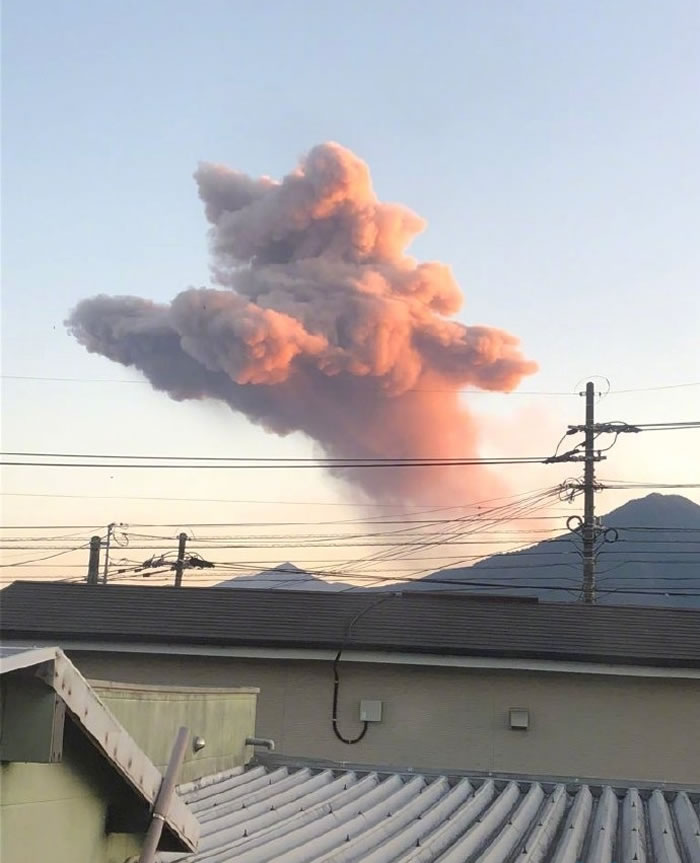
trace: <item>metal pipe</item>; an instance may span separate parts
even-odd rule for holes
[[[173,747],[168,765],[153,806],[152,819],[145,837],[139,863],[153,863],[155,855],[165,822],[175,790],[176,784],[188,746],[189,738],[189,729],[185,727],[180,727]]]
[[[245,745],[265,748],[272,752],[275,750],[275,741],[269,738],[251,737],[247,737],[245,740]]]

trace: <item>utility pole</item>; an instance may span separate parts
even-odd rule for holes
[[[179,539],[178,554],[175,566],[175,587],[181,587],[183,574],[187,538],[187,534],[184,532],[180,532],[178,539]]]
[[[110,523],[107,528],[107,535],[105,545],[105,556],[103,573],[102,584],[107,585],[110,548],[110,545],[113,531],[117,523]]]
[[[88,562],[87,584],[97,585],[99,581],[99,562],[101,542],[100,536],[93,536],[90,541],[89,564]]]
[[[582,483],[574,483],[571,487],[584,492],[584,517],[572,516],[566,521],[569,529],[579,531],[583,541],[583,580],[582,589],[583,601],[588,604],[594,604],[596,600],[595,567],[596,561],[596,542],[601,532],[596,522],[594,498],[596,489],[595,476],[595,463],[606,458],[602,453],[595,450],[595,441],[598,433],[609,431],[627,431],[628,427],[622,428],[614,427],[610,424],[595,424],[594,409],[595,391],[593,382],[589,381],[581,395],[585,395],[585,424],[568,427],[567,435],[584,433],[584,443],[562,454],[556,454],[548,460],[549,463],[564,462],[584,462],[584,475]],[[578,522],[576,529],[571,526],[573,521]]]
[[[594,464],[597,459],[594,450],[595,433],[594,424],[594,383],[589,381],[586,385],[585,395],[584,458],[584,518],[582,528],[583,550],[583,599],[586,604],[594,604],[596,597],[595,568],[595,549],[596,531],[594,497],[595,489],[595,479]]]

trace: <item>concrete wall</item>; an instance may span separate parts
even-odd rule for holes
[[[205,775],[247,763],[253,754],[252,748],[245,745],[245,739],[256,734],[256,688],[223,689],[219,690],[177,686],[159,687],[157,679],[136,682],[142,685],[130,685],[92,680],[91,684],[101,699],[157,767],[164,773],[178,728],[183,725],[189,728],[192,736],[202,736],[206,742],[205,748],[196,753],[189,747],[180,776],[181,781],[189,781]]]
[[[700,680],[601,676],[567,673],[524,672],[342,662],[339,719],[344,736],[353,736],[359,732],[359,699],[383,700],[383,722],[371,725],[363,741],[347,746],[334,737],[331,725],[332,663],[317,661],[250,660],[214,657],[69,652],[72,659],[86,676],[134,682],[210,686],[259,686],[256,734],[274,738],[282,754],[387,765],[624,780],[700,784]],[[530,730],[517,732],[509,727],[508,712],[510,707],[526,707],[530,714]]]
[[[123,792],[90,744],[67,721],[64,746],[63,761],[51,764],[3,762],[0,766],[0,860],[4,863],[37,863],[44,860],[53,863],[121,863],[140,852],[143,835],[106,833],[107,805]]]

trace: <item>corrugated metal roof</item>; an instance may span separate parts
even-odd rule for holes
[[[53,647],[31,648],[0,645],[0,675],[13,671],[32,667],[46,661],[54,662],[57,648]]]
[[[180,787],[180,793],[201,822],[202,830],[198,854],[183,859],[200,863],[302,863],[352,863],[416,863],[435,860],[441,863],[672,863],[700,863],[700,821],[697,797],[684,792],[562,785],[414,775],[344,772],[272,766],[233,770]]]
[[[207,645],[316,648],[347,648],[426,653],[700,667],[700,614],[698,610],[511,601],[418,593],[370,595],[221,588],[165,588],[16,582],[2,592],[1,630],[4,638],[39,638]]]

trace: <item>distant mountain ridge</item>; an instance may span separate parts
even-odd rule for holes
[[[341,582],[328,581],[318,576],[311,574],[289,562],[284,562],[273,568],[251,575],[241,575],[219,583],[216,587],[293,590],[316,590],[332,592],[353,589],[353,585]]]
[[[661,605],[675,607],[700,607],[700,506],[682,496],[655,493],[627,503],[600,518],[601,527],[612,529],[598,543],[596,586],[597,602],[613,604]],[[482,583],[484,592],[499,592],[533,596],[546,600],[565,601],[579,597],[581,582],[581,540],[577,534],[569,533],[555,539],[545,540],[526,549],[495,555],[470,566],[442,570],[410,584],[405,589],[433,589],[466,588],[465,582]]]
[[[610,528],[606,541],[600,540],[597,561],[597,601],[601,603],[700,608],[700,506],[682,496],[653,493],[627,503],[600,518],[601,528]],[[500,595],[534,596],[549,601],[574,601],[580,597],[581,575],[580,537],[573,532],[517,551],[495,555],[472,565],[441,570],[416,581],[388,584],[380,587],[366,588],[342,582],[331,582],[309,573],[289,562],[257,574],[233,578],[218,585],[223,587],[337,591],[348,590],[373,592],[395,590],[467,591]]]

